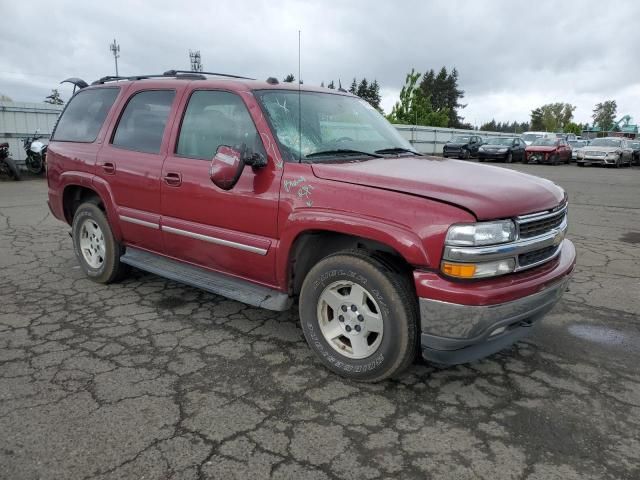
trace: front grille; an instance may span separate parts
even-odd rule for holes
[[[554,229],[558,228],[563,222],[566,216],[566,209],[562,209],[556,213],[545,217],[539,220],[533,220],[531,221],[521,220],[519,224],[520,239],[526,239],[542,235],[549,232]]]
[[[556,253],[559,246],[553,245],[548,247],[547,247],[522,254],[518,256],[518,263],[520,268],[532,265],[543,261],[551,257]]]
[[[606,153],[601,151],[585,151],[585,155],[598,157],[605,156],[606,156]]]

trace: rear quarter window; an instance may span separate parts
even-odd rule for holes
[[[94,142],[105,120],[119,93],[119,88],[115,87],[108,88],[94,88],[80,91],[71,100],[63,112],[54,132],[52,140],[59,141],[89,143]]]

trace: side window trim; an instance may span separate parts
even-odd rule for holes
[[[258,127],[255,122],[251,114],[249,107],[244,100],[242,96],[235,91],[223,88],[203,88],[195,88],[188,93],[188,96],[182,107],[179,123],[173,140],[173,144],[169,150],[171,155],[176,157],[204,161],[210,161],[210,159],[182,154],[178,153],[178,148],[180,140],[180,137],[189,105],[194,94],[198,92],[215,92],[228,93],[237,97],[241,101],[252,124],[258,136],[260,142],[264,151],[266,151],[262,137],[259,133]]]
[[[124,99],[122,104],[118,105],[119,109],[118,114],[114,120],[114,123],[110,126],[110,130],[108,143],[110,147],[123,150],[154,155],[161,155],[163,152],[162,147],[170,131],[171,115],[176,106],[179,101],[179,94],[175,88],[147,88],[132,91],[128,93],[128,96]],[[158,152],[150,152],[128,148],[113,143],[121,121],[130,103],[137,95],[148,92],[155,92],[153,91],[166,92],[173,92],[174,96],[171,102],[169,112],[164,127],[162,138]]]

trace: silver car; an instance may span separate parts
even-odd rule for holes
[[[580,140],[575,139],[571,140],[567,140],[570,145],[572,149],[572,161],[576,161],[579,150],[582,149],[588,145],[588,141],[586,140]]]
[[[594,139],[591,144],[578,150],[576,157],[578,166],[582,166],[594,164],[604,165],[606,166],[611,165],[618,167],[625,165],[630,166],[633,158],[633,150],[629,145],[626,138],[620,137],[605,137]]]

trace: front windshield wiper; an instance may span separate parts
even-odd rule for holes
[[[327,150],[314,152],[309,154],[304,157],[307,158],[313,158],[317,157],[334,155],[343,156],[367,156],[377,158],[382,158],[383,156],[379,154],[375,153],[368,152],[350,149],[333,149]]]
[[[380,149],[375,151],[376,154],[392,154],[409,153],[417,155],[421,155],[417,152],[411,149],[409,149],[402,147],[390,147],[392,148],[388,148]]]

